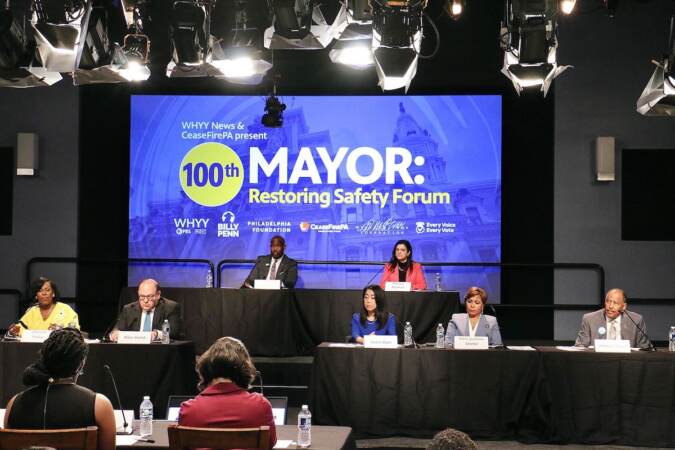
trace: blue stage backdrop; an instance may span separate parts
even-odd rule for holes
[[[270,238],[277,233],[286,237],[288,255],[301,260],[388,261],[396,239],[410,239],[416,262],[499,262],[501,255],[501,96],[302,96],[281,98],[287,104],[282,128],[267,128],[260,125],[266,99],[258,96],[158,96],[133,96],[131,108],[131,146],[129,220],[129,257],[202,258],[217,262],[226,258],[252,259],[268,252]],[[301,266],[298,287],[360,288],[381,269],[373,266]],[[207,280],[205,266],[133,265],[128,272],[131,285],[146,276],[154,276],[167,286],[204,286]],[[469,285],[486,286],[496,300],[500,273],[494,269],[425,269],[430,289],[438,272],[444,289],[464,290]],[[238,287],[252,266],[243,264],[224,267],[222,286]]]

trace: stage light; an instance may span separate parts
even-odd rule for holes
[[[261,122],[263,126],[277,128],[283,126],[283,112],[286,108],[287,105],[283,104],[274,94],[266,99],[265,112],[262,117]]]
[[[558,0],[506,0],[506,13],[500,36],[501,44],[504,51],[504,62],[501,72],[511,80],[516,90],[519,94],[523,89],[537,87],[545,97],[554,78],[568,68],[568,66],[558,66],[556,58],[557,43],[556,32],[557,25],[555,19],[558,7]]]
[[[659,62],[655,61],[656,69],[639,98],[637,102],[637,112],[644,115],[655,116],[675,116],[675,16],[671,16],[670,29],[668,40],[668,51]]]
[[[446,0],[445,7],[447,13],[453,20],[458,20],[464,12],[466,5],[465,0]]]
[[[49,86],[63,79],[58,71],[50,70],[43,67],[37,56],[32,21],[32,10],[5,0],[0,8],[0,87],[17,87],[22,88],[26,87]],[[34,7],[39,8],[42,3],[36,2]]]
[[[49,71],[62,72],[71,72],[77,67],[78,45],[81,39],[81,21],[88,6],[84,0],[65,0],[61,2],[53,2],[45,4],[42,0],[35,0],[33,17],[31,24],[34,38],[42,66]]]
[[[267,24],[269,12],[265,6],[251,0],[236,0],[232,2],[217,2],[216,7],[212,16],[211,33],[213,37],[211,65],[217,69],[220,74],[215,76],[223,77],[231,82],[242,84],[259,84],[272,65],[265,58],[265,54],[263,50],[263,31]]]
[[[314,4],[314,0],[271,0],[272,5],[273,19],[273,24],[264,31],[264,47],[273,50],[320,50],[326,48],[339,33],[339,28],[340,21],[336,19],[331,26],[327,23],[319,6]]]
[[[73,74],[74,84],[78,85],[100,83],[113,83],[143,81],[149,79],[150,73],[147,63],[149,58],[150,44],[149,38],[142,32],[142,22],[139,9],[134,7],[131,14],[131,23],[129,23],[123,3],[109,2],[97,2],[95,7],[89,4],[82,21],[84,39],[82,39],[78,53],[77,67]],[[123,38],[123,47],[118,43]]]
[[[342,64],[357,69],[365,69],[374,65],[372,49],[372,10],[368,0],[349,0],[339,13],[336,22],[340,21],[343,23],[336,26],[340,33],[329,53],[329,57],[333,63]]]
[[[560,11],[564,14],[568,15],[572,13],[574,9],[576,2],[576,0],[560,0]]]
[[[178,0],[173,3],[171,11],[170,37],[173,48],[173,56],[167,67],[166,73],[167,77],[183,77],[206,76],[201,67],[205,62],[208,51],[208,41],[209,11],[208,4],[198,0]]]
[[[383,90],[389,90],[403,88],[407,91],[413,77],[415,76],[422,38],[422,13],[426,4],[425,0],[398,1],[378,0],[372,0],[371,4],[373,9],[373,40],[372,45],[375,65],[379,80],[379,84]]]

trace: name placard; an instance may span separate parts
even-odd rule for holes
[[[630,344],[629,340],[617,340],[599,339],[595,339],[594,344],[594,348],[595,352],[606,353],[631,353]]]
[[[118,344],[150,344],[152,337],[152,332],[128,331],[120,331],[118,335]]]
[[[41,343],[45,341],[49,336],[51,334],[51,330],[23,330],[21,337],[21,342],[32,343]]]
[[[489,348],[488,343],[488,336],[477,336],[473,337],[469,336],[454,336],[454,348],[462,350],[486,350]]]
[[[281,280],[271,280],[255,279],[254,282],[254,289],[275,290],[281,290]]]
[[[365,335],[364,338],[364,347],[369,348],[398,348],[398,340],[397,336],[383,335]]]
[[[412,286],[410,282],[386,282],[385,285],[385,291],[404,292],[409,292],[412,290]]]

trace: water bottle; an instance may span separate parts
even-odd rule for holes
[[[441,281],[441,277],[440,273],[435,273],[435,291],[439,292],[442,291]]]
[[[214,287],[213,284],[213,277],[211,271],[212,270],[207,270],[206,282],[205,286],[206,288],[210,288]]]
[[[150,396],[144,396],[141,404],[139,409],[140,415],[140,434],[143,438],[143,436],[151,436],[153,432],[153,405],[150,400]]]
[[[671,326],[670,328],[669,339],[669,351],[671,351],[671,352],[675,351],[675,326]]]
[[[311,413],[307,405],[302,405],[301,410],[298,415],[298,432],[297,443],[298,447],[305,448],[309,447],[311,444]]]
[[[435,347],[438,348],[442,349],[444,348],[445,338],[445,331],[443,326],[440,322],[437,327],[436,334],[436,343]]]
[[[162,327],[162,344],[169,344],[170,342],[170,324],[168,320],[164,320]]]
[[[412,326],[410,322],[406,322],[404,329],[404,346],[412,346],[413,344],[413,335]]]

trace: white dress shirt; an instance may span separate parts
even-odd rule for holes
[[[606,326],[606,339],[610,339],[610,331],[613,324],[615,324],[616,330],[615,340],[621,340],[621,320],[622,316],[621,313],[618,317],[613,320],[608,319],[607,317]]]

